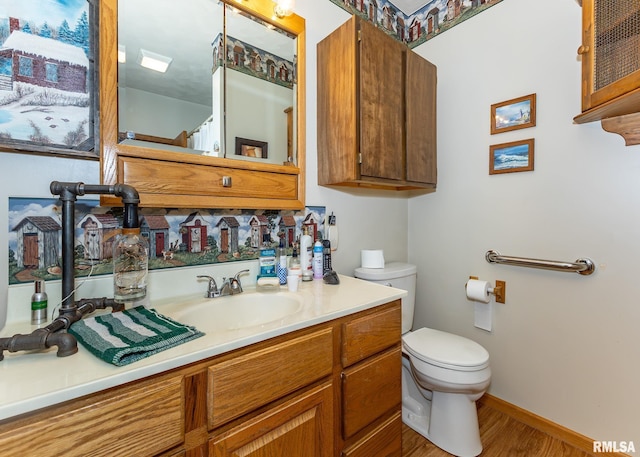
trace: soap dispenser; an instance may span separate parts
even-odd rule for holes
[[[148,244],[145,238],[141,236],[139,228],[123,228],[121,234],[117,235],[114,241],[113,248],[113,267],[114,289],[114,299],[119,302],[131,302],[139,300],[146,296],[147,287],[148,265]]]

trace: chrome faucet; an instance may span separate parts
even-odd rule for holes
[[[239,277],[241,274],[250,272],[246,269],[239,272],[232,278],[223,278],[223,284],[220,291],[220,296],[233,295],[238,294],[243,292],[243,290]]]
[[[208,279],[208,287],[206,292],[205,293],[205,298],[213,298],[217,297],[221,295],[219,290],[218,289],[215,279],[213,277],[206,275],[198,275],[197,278],[202,279]]]
[[[238,294],[243,292],[243,290],[239,277],[242,273],[247,273],[251,270],[245,269],[237,273],[231,278],[223,278],[223,283],[219,290],[215,280],[212,276],[206,275],[198,275],[197,278],[207,279],[209,281],[207,290],[205,294],[205,298],[213,298]]]

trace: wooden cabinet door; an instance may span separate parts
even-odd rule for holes
[[[387,35],[366,20],[359,20],[360,28],[359,58],[360,130],[361,176],[397,180],[405,180],[405,165],[404,142],[405,130],[404,107],[404,62],[405,46]]]
[[[435,65],[413,52],[407,50],[406,57],[405,96],[406,110],[406,181],[433,184],[437,184],[437,171],[436,104],[437,70]]]
[[[333,430],[331,426],[333,419],[333,390],[330,382],[310,390],[247,421],[210,440],[210,456],[215,457],[263,457],[282,456],[329,457],[333,455]]]
[[[349,20],[317,44],[317,125],[318,147],[318,184],[323,185],[350,182],[356,179],[359,171],[358,154],[357,108],[358,102],[356,87],[357,70],[356,66],[357,52],[357,34],[355,20]]]
[[[640,98],[640,29],[638,18],[640,14],[640,4],[635,0],[583,0],[583,20],[582,45],[578,50],[582,60],[582,111],[596,111],[592,114],[587,113],[580,122],[589,121],[637,112]]]

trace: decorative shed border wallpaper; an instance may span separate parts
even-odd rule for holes
[[[296,81],[296,62],[288,60],[263,50],[254,45],[227,35],[226,64],[228,68],[268,82],[292,89]],[[222,34],[218,34],[212,44],[214,50],[213,53],[218,56],[214,61],[213,72],[222,65],[222,50],[223,46],[222,39]]]
[[[140,213],[141,234],[149,241],[149,270],[257,259],[261,248],[278,246],[281,238],[288,248],[298,239],[305,226],[315,241],[324,237],[325,207],[311,206],[302,211],[198,210],[162,210],[141,208]],[[33,198],[9,197],[9,269],[9,284],[31,282],[36,279],[55,280],[61,278],[61,201],[53,198]],[[122,208],[101,207],[98,200],[80,199],[75,203],[75,254],[76,276],[112,274],[111,244],[114,236],[119,232],[122,221]]]
[[[383,0],[329,0],[352,14],[357,14],[365,18],[411,48],[415,47],[502,1],[503,0],[433,0],[420,9],[411,14],[407,15],[389,1]]]

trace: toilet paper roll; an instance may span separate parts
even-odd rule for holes
[[[490,299],[490,284],[486,281],[470,279],[466,285],[466,294],[468,299],[471,300],[484,303],[489,303]]]
[[[361,267],[366,268],[384,268],[385,264],[383,250],[361,250]]]

